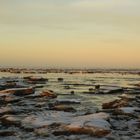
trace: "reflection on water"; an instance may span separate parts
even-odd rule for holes
[[[94,90],[94,85],[101,85],[101,87],[112,86],[110,87],[116,86],[125,88],[128,87],[134,87],[134,85],[140,82],[140,76],[138,75],[130,74],[110,73],[103,73],[83,74],[79,73],[77,74],[57,73],[37,74],[22,74],[6,73],[2,73],[1,71],[0,76],[0,78],[3,79],[3,77],[14,77],[17,79],[21,79],[19,80],[23,85],[22,81],[23,83],[22,77],[27,76],[40,76],[44,78],[47,78],[49,81],[44,84],[42,89],[37,89],[36,93],[37,92],[47,89],[52,90],[56,93],[59,94],[58,99],[61,98],[76,99],[80,99],[84,105],[89,104],[89,102],[93,104],[91,105],[99,106],[104,102],[109,102],[107,101],[114,99],[112,98],[117,98],[118,95],[114,94],[108,95],[97,95],[97,94],[93,96],[89,94],[83,94],[83,92],[88,92],[90,88],[91,89],[93,88]],[[58,82],[58,78],[60,77],[64,78],[64,81],[62,82]],[[75,94],[73,95],[70,94],[73,90]]]

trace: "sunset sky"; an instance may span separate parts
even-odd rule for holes
[[[35,67],[84,67],[99,68],[97,67],[106,68],[140,68],[140,0],[0,0],[0,66]]]

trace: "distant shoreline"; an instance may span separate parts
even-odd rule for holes
[[[88,69],[82,68],[84,69],[76,68],[0,68],[0,72],[18,73],[29,73],[33,74],[38,73],[42,74],[51,73],[64,73],[73,74],[77,73],[86,74],[103,73],[112,73],[127,74],[136,74],[140,75],[140,69],[100,69],[102,68],[94,69]]]

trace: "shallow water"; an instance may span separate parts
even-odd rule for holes
[[[113,88],[136,88],[135,84],[140,83],[140,75],[134,74],[107,73],[81,74],[83,73],[75,74],[58,73],[36,74],[22,74],[6,73],[0,72],[0,84],[7,80],[12,79],[18,80],[17,84],[21,85],[34,86],[26,83],[22,77],[29,76],[37,76],[49,79],[45,84],[36,84],[39,85],[43,85],[43,88],[36,88],[35,93],[36,95],[46,89],[54,91],[58,95],[57,99],[53,99],[49,100],[44,98],[31,98],[35,95],[31,95],[26,97],[17,97],[21,99],[20,102],[13,104],[9,104],[5,107],[10,107],[18,112],[14,117],[20,117],[21,121],[29,117],[29,119],[34,120],[35,125],[43,125],[44,123],[60,121],[67,122],[74,116],[78,116],[97,112],[101,107],[102,103],[111,101],[119,97],[117,96],[123,94],[126,92],[121,92],[110,94],[87,94],[90,88],[95,88],[95,85],[101,85],[101,89],[105,90],[109,90]],[[76,100],[81,102],[81,104],[71,104],[72,107],[76,109],[75,113],[64,112],[58,111],[54,111],[48,110],[48,102],[51,103],[61,99],[72,100]],[[24,129],[16,127],[10,127],[6,128],[2,126],[2,130],[12,130],[18,132],[17,136],[1,138],[0,139],[10,140],[12,139],[16,140],[20,139],[27,140],[38,139],[42,140],[46,138],[35,135],[34,132],[29,132],[27,133]],[[61,137],[55,137],[51,134],[47,139],[53,140],[58,139],[67,139],[67,137],[59,136]],[[73,140],[74,139],[87,139],[91,138],[87,136],[74,136]],[[63,78],[65,81],[58,81],[58,78]],[[35,105],[44,103],[40,107]],[[74,94],[71,94],[71,91],[74,91]],[[26,125],[25,127],[28,127],[28,122]]]
[[[94,89],[94,85],[98,85],[98,84],[106,87],[107,86],[111,86],[124,87],[122,88],[128,87],[133,88],[136,83],[137,85],[140,81],[140,75],[129,74],[109,73],[105,73],[85,74],[73,74],[57,73],[37,74],[23,74],[5,73],[1,72],[0,74],[0,78],[6,77],[11,78],[19,79],[25,76],[39,76],[45,78],[47,78],[49,81],[42,85],[45,86],[41,89],[38,89],[38,91],[41,91],[47,89],[52,90],[56,93],[58,94],[62,94],[57,98],[75,98],[85,101],[83,102],[88,102],[90,101],[96,105],[96,106],[100,106],[103,102],[107,102],[118,96],[118,94],[108,95],[97,95],[97,94],[93,96],[88,94],[83,94],[83,92],[88,92],[90,87]],[[64,78],[64,81],[62,82],[58,82],[58,80],[57,80],[59,77]],[[76,93],[72,96],[73,95],[68,95],[72,92],[70,91],[74,91]],[[63,94],[68,94],[67,95],[68,96],[63,96]],[[69,86],[68,88],[67,90],[67,86]]]

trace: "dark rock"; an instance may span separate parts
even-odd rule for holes
[[[121,93],[125,91],[121,88],[119,89],[113,89],[105,92],[103,93],[110,94],[117,93]]]
[[[94,89],[93,88],[89,88],[89,91],[94,91]]]
[[[14,96],[9,95],[5,94],[7,95],[0,96],[0,104],[4,105],[10,103],[16,103],[20,101],[20,99]]]
[[[40,107],[40,108],[46,105],[46,102],[39,102],[34,106],[36,107]]]
[[[103,109],[112,109],[117,108],[124,107],[128,106],[130,99],[128,98],[124,99],[119,99],[121,100],[117,99],[111,102],[107,103],[103,103],[102,106]]]
[[[24,77],[24,79],[25,79],[27,83],[32,84],[44,84],[49,80],[41,77],[36,77],[30,76],[28,77]]]
[[[60,82],[64,81],[64,79],[62,78],[58,78],[59,83]]]
[[[76,112],[76,111],[73,107],[65,105],[55,105],[54,107],[50,108],[50,109],[58,111],[71,112]]]
[[[34,86],[34,88],[43,88],[45,86],[43,85],[38,85]]]
[[[74,95],[75,92],[73,91],[71,91],[71,95]]]
[[[139,99],[140,101],[140,95],[138,95],[137,94],[136,99]]]
[[[9,115],[5,115],[0,118],[2,125],[7,126],[12,126],[12,125],[16,126],[20,126],[21,124],[20,120],[19,119],[19,118],[14,117],[16,116]]]
[[[140,121],[137,119],[132,118],[132,119],[127,122],[127,123],[129,130],[133,132],[134,131],[138,131],[140,127]]]
[[[140,138],[140,134],[136,134],[132,136],[132,139],[137,140],[139,140]]]
[[[103,113],[96,113],[98,114],[94,114],[83,116],[75,117],[73,118],[71,123],[70,125],[66,125],[62,126],[60,130],[57,130],[52,134],[57,135],[80,135],[84,134],[98,137],[103,137],[109,134],[110,132],[111,134],[110,124],[105,120],[109,118],[109,116],[107,114]]]
[[[25,76],[27,77],[23,77],[23,79],[29,80],[31,76]]]
[[[7,114],[9,114],[13,113],[13,112],[12,108],[8,107],[3,107],[1,108],[0,109],[0,116]]]
[[[2,137],[15,136],[16,134],[16,132],[14,131],[10,131],[6,130],[2,131],[4,130],[0,130],[0,137]]]
[[[124,89],[122,87],[116,86],[111,85],[113,86],[103,85],[102,84],[102,88],[99,89],[99,91],[104,93],[105,94],[111,94],[120,93],[124,93]]]
[[[120,107],[122,108],[118,108],[115,110],[115,114],[124,115],[133,116],[131,117],[135,116],[135,111],[140,109],[136,108],[137,107]]]
[[[85,91],[82,93],[89,94],[109,94],[122,93],[124,92],[124,89],[120,87],[112,86],[102,86],[102,87],[101,89],[100,85],[95,85],[95,89],[91,88],[90,87],[89,91]]]
[[[55,123],[64,124],[69,124],[69,123],[71,120],[73,116],[72,113],[66,112],[65,113],[61,111],[54,111],[50,110],[50,111],[45,112],[47,113],[43,112],[37,113],[39,115],[30,115],[26,117],[22,120],[22,127],[25,128],[41,128],[48,127],[53,124]]]
[[[11,88],[16,88],[17,86],[18,85],[14,82],[7,82],[5,83],[0,85],[0,89],[3,90]]]
[[[118,97],[122,99],[129,98],[131,98],[127,95],[129,94],[122,94],[118,96]]]
[[[43,91],[40,95],[42,97],[55,98],[57,98],[57,95],[54,93],[48,90]]]
[[[18,96],[22,96],[32,94],[34,94],[34,89],[31,87],[27,88],[16,88],[4,90],[0,91],[0,95],[1,93],[4,94],[2,93],[7,94],[12,94]]]
[[[35,81],[46,81],[47,79],[40,77],[28,77],[28,80]]]
[[[95,85],[95,89],[98,90],[100,89],[100,85]]]
[[[87,115],[79,116],[72,118],[72,122],[83,121],[88,121],[94,119],[98,119],[109,120],[110,119],[110,115],[108,113],[100,112],[98,113],[96,113]]]
[[[4,100],[6,103],[14,103],[20,101],[20,99],[18,99],[12,96],[6,96]]]

